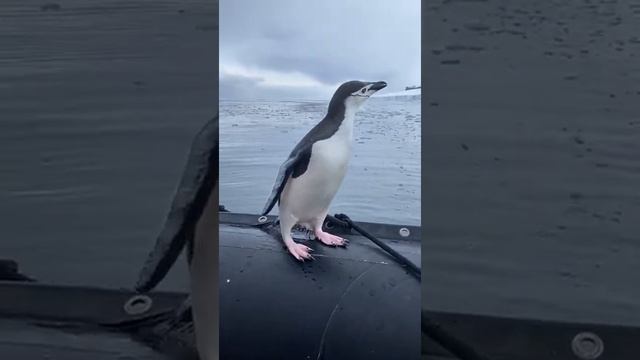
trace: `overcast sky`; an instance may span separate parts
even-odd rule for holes
[[[420,0],[323,0],[319,1],[287,0],[220,0],[220,95],[221,99],[235,99],[252,100],[257,99],[288,100],[305,99],[328,100],[339,83],[350,80],[376,81],[381,80],[387,81],[389,85],[385,92],[403,90],[405,86],[420,84]]]

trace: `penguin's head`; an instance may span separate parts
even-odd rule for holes
[[[356,111],[369,97],[378,91],[386,87],[387,83],[383,81],[373,82],[354,81],[356,80],[346,82],[339,86],[332,98],[330,104],[329,109],[330,113],[334,109],[336,110],[341,107],[344,107],[345,111],[350,110]]]

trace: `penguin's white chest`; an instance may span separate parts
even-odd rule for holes
[[[317,142],[313,144],[308,166],[305,173],[296,178],[290,178],[283,192],[281,200],[281,212],[288,212],[301,222],[310,221],[325,214],[345,177],[351,155],[353,117],[344,119],[340,127],[332,137]]]
[[[317,184],[322,188],[333,189],[340,184],[345,176],[351,154],[351,143],[350,139],[343,139],[335,136],[328,139],[316,142],[312,147],[312,150],[307,171],[299,178],[307,180],[317,179]]]

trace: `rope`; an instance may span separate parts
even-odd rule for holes
[[[421,279],[421,269],[407,258],[392,248],[363,229],[352,221],[347,215],[343,214],[336,214],[335,217],[337,219],[345,222],[348,226],[350,228],[354,229],[362,235],[370,240],[394,257],[397,261],[409,269],[414,276],[419,280]]]
[[[421,322],[422,332],[442,347],[461,360],[487,360],[489,359],[481,355],[469,345],[458,339],[445,330],[441,325],[429,319],[423,311],[421,314]],[[356,224],[345,214],[336,214],[335,217],[330,217],[331,220],[335,219],[347,227],[356,231],[376,244],[388,253],[402,265],[409,269],[412,274],[419,280],[421,280],[421,270],[418,266],[389,246],[366,231]]]
[[[478,353],[474,348],[451,335],[439,324],[433,321],[426,316],[423,311],[421,314],[421,322],[422,332],[452,354],[462,360],[488,360],[488,358]]]

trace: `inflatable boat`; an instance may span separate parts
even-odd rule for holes
[[[420,228],[415,226],[354,222],[350,225],[337,219],[325,222],[325,228],[350,240],[347,248],[326,247],[302,231],[296,233],[297,240],[313,248],[315,260],[302,263],[292,258],[279,239],[269,232],[275,217],[233,213],[222,211],[220,218],[220,359],[418,359],[420,352],[420,282],[404,264],[367,238],[354,231],[354,227],[366,231],[366,235],[388,244],[399,255],[414,264],[420,264]],[[191,318],[179,319],[174,316],[188,294],[159,292],[140,294],[132,290],[53,286],[27,280],[13,267],[2,276],[14,280],[0,282],[0,359],[40,359],[47,353],[54,359],[124,359],[196,358]]]
[[[300,231],[297,241],[308,241],[315,250],[315,261],[301,263],[295,261],[266,227],[275,219],[249,214],[220,212],[220,359],[227,359],[450,359],[504,359],[517,360],[550,359],[636,359],[640,351],[640,328],[600,324],[583,324],[427,311],[420,312],[420,283],[407,266],[366,236],[382,241],[407,260],[420,264],[420,228],[411,226],[354,222],[351,227],[343,221],[327,222],[326,227],[349,238],[348,248],[327,248]],[[185,293],[155,292],[140,294],[132,290],[44,285],[20,273],[16,263],[4,262],[0,270],[0,342],[0,359],[196,359],[191,319],[176,316],[186,297]],[[424,319],[443,330],[444,337],[435,336],[424,328]],[[366,237],[353,229],[365,230]]]

